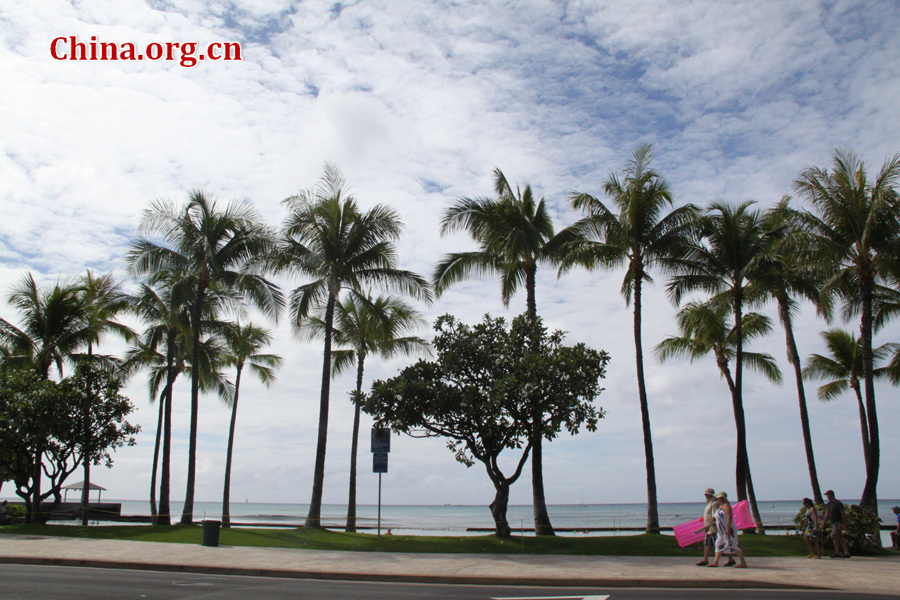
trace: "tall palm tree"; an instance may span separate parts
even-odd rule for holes
[[[673,260],[681,255],[686,243],[694,234],[693,230],[696,219],[696,208],[691,205],[673,209],[672,196],[667,182],[654,170],[649,167],[652,157],[652,145],[642,145],[635,149],[631,160],[622,175],[610,174],[602,187],[615,206],[612,211],[598,199],[586,193],[571,192],[572,206],[589,214],[560,233],[556,242],[561,256],[560,274],[577,265],[590,269],[600,268],[611,269],[626,265],[627,269],[621,290],[627,305],[633,300],[633,325],[638,389],[644,442],[648,505],[646,533],[659,533],[659,524],[655,468],[649,410],[645,379],[642,340],[642,292],[644,283],[652,283],[651,268],[669,270]]]
[[[655,353],[661,361],[675,357],[689,357],[691,362],[710,354],[714,356],[721,375],[725,378],[732,396],[737,440],[746,439],[744,414],[742,405],[735,402],[736,377],[732,374],[730,366],[738,354],[739,340],[741,345],[755,338],[765,335],[771,331],[771,321],[763,315],[753,312],[743,314],[740,328],[728,322],[728,315],[732,308],[726,302],[713,301],[704,303],[695,302],[689,303],[678,313],[677,320],[681,335],[668,338],[656,346]],[[774,358],[767,354],[742,351],[743,362],[747,367],[762,374],[775,383],[781,383],[782,377]],[[745,468],[744,473],[751,506],[757,504],[745,444],[744,451]],[[765,533],[757,509],[753,508],[758,533]]]
[[[366,360],[370,353],[387,359],[400,354],[424,353],[429,351],[429,343],[421,337],[406,334],[425,324],[421,314],[405,301],[395,296],[379,296],[374,299],[367,295],[351,293],[344,299],[337,301],[335,307],[335,322],[332,342],[344,350],[333,351],[333,372],[337,374],[356,364],[356,389],[354,395],[355,406],[351,450],[350,476],[346,532],[356,532],[356,498],[357,460],[363,378]],[[319,340],[324,336],[325,324],[321,318],[313,317],[306,322],[308,336]]]
[[[496,199],[484,197],[460,199],[446,210],[441,221],[441,234],[445,235],[458,231],[466,231],[479,245],[479,250],[449,254],[438,263],[432,277],[435,293],[439,296],[452,284],[474,276],[497,274],[501,277],[501,297],[505,307],[515,293],[524,283],[527,311],[532,317],[536,316],[536,270],[539,262],[553,262],[543,249],[554,234],[552,221],[544,200],[535,201],[530,184],[521,192],[518,187],[514,191],[502,171],[494,169]]]
[[[243,325],[238,323],[233,327],[226,328],[223,333],[226,349],[225,363],[235,367],[235,376],[228,444],[227,448],[223,496],[222,527],[230,527],[230,490],[232,458],[239,396],[242,373],[245,366],[263,383],[268,387],[275,378],[275,370],[282,362],[282,357],[259,352],[271,343],[271,335],[269,331],[251,323]]]
[[[230,300],[232,307],[239,308],[238,301],[250,302],[268,316],[276,319],[284,301],[279,289],[264,277],[266,264],[274,248],[274,236],[268,228],[260,223],[256,212],[246,202],[233,202],[220,209],[217,203],[200,190],[190,192],[186,205],[180,207],[169,201],[156,199],[144,213],[141,224],[142,233],[162,237],[160,241],[142,237],[134,241],[128,257],[130,267],[137,276],[148,276],[152,284],[155,272],[174,273],[190,285],[192,292],[190,315],[192,331],[192,366],[200,363],[201,338],[203,333],[203,308],[209,294],[216,293],[224,300]],[[200,386],[199,371],[195,369],[191,378],[191,426],[186,493],[181,523],[192,524],[196,467],[197,426]]]
[[[86,326],[89,337],[87,341],[87,360],[94,362],[99,360],[100,364],[111,370],[117,369],[118,360],[106,355],[94,355],[94,348],[104,334],[112,333],[127,341],[135,340],[136,334],[132,329],[116,320],[120,314],[128,312],[131,306],[129,297],[122,289],[120,284],[114,279],[111,272],[97,277],[92,271],[88,270],[77,280],[78,292],[85,311]],[[89,500],[91,460],[84,460],[83,469],[84,475],[82,493],[82,526],[89,526],[88,507]]]
[[[860,383],[864,378],[864,370],[861,340],[851,333],[838,329],[831,329],[821,333],[829,355],[812,354],[807,360],[807,366],[803,371],[803,376],[808,379],[832,379],[818,388],[818,396],[821,401],[832,401],[850,388],[857,398],[864,458],[867,469],[871,454],[871,446],[867,414]],[[873,361],[876,365],[888,358],[892,352],[896,352],[900,345],[889,343],[873,349]],[[877,367],[873,369],[874,379],[885,379],[890,377],[890,369],[886,367]]]
[[[748,201],[738,205],[718,202],[712,204],[700,222],[701,240],[691,244],[685,256],[676,266],[676,272],[667,287],[671,299],[677,304],[689,293],[699,291],[714,294],[716,302],[730,304],[735,330],[734,385],[731,390],[735,412],[739,416],[736,465],[736,483],[738,500],[750,500],[751,510],[759,528],[762,524],[755,499],[748,489],[746,476],[748,465],[742,394],[744,357],[742,324],[744,305],[760,302],[763,296],[760,289],[750,286],[767,244],[761,211],[752,208],[754,202]]]
[[[821,314],[829,317],[831,312],[828,300],[818,293],[822,280],[822,269],[819,263],[801,259],[807,254],[801,250],[806,236],[790,223],[789,197],[785,196],[781,201],[764,214],[765,238],[767,242],[760,265],[753,275],[753,285],[776,302],[779,318],[784,328],[787,358],[794,371],[802,432],[813,498],[818,505],[824,503],[818,479],[811,434],[801,363],[793,330],[793,319],[798,309],[797,298],[806,299],[816,304]]]
[[[292,291],[290,305],[292,327],[297,332],[315,308],[324,310],[324,346],[316,458],[312,493],[306,526],[321,528],[321,505],[323,491],[330,390],[331,361],[335,307],[342,289],[360,290],[364,285],[376,285],[427,300],[431,298],[427,282],[417,274],[396,268],[396,253],[393,242],[399,237],[402,225],[396,212],[387,206],[377,205],[361,213],[337,168],[326,163],[323,176],[316,187],[285,199],[283,203],[289,211],[284,227],[284,244],[277,261],[280,268],[287,269],[311,280]]]
[[[34,370],[41,379],[49,379],[51,367],[55,364],[61,379],[63,375],[63,364],[89,343],[91,334],[87,324],[86,313],[76,285],[58,282],[50,289],[44,290],[38,287],[31,273],[27,273],[9,296],[9,303],[16,308],[20,316],[20,326],[16,327],[4,319],[0,319],[0,343],[4,348],[4,364],[8,367]],[[37,474],[34,485],[33,498],[41,497],[41,476]],[[38,461],[35,469],[41,469]]]
[[[554,263],[553,257],[546,249],[554,234],[553,224],[544,200],[536,201],[530,184],[522,192],[517,185],[515,191],[499,167],[494,172],[496,198],[461,198],[445,211],[441,224],[441,235],[464,230],[478,243],[478,250],[449,254],[439,262],[432,276],[432,283],[438,296],[452,284],[471,277],[493,274],[500,275],[501,296],[504,306],[508,306],[511,297],[524,284],[526,295],[526,312],[532,318],[536,318],[536,271],[539,263]],[[541,415],[533,415],[530,439],[532,446],[532,483],[535,529],[537,535],[554,535],[545,500],[542,463],[542,442],[544,434]]]
[[[122,368],[127,376],[139,368],[150,369],[150,376],[148,380],[151,402],[159,395],[159,411],[151,480],[151,517],[154,524],[171,525],[170,502],[170,480],[172,416],[172,392],[175,380],[185,369],[187,342],[191,337],[189,309],[190,290],[171,277],[165,280],[159,272],[156,287],[143,282],[133,301],[135,312],[147,326],[141,337],[128,352]],[[162,462],[159,486],[159,512],[156,506],[157,467],[160,461],[160,448],[162,448]]]
[[[88,344],[92,336],[86,318],[86,312],[77,285],[58,281],[50,290],[41,290],[32,276],[29,272],[12,291],[8,301],[18,312],[21,318],[19,328],[4,319],[0,319],[0,339],[10,352],[5,361],[12,366],[26,366],[34,369],[42,379],[49,379],[51,366],[56,365],[60,377],[63,377],[63,366],[65,362]]]
[[[877,485],[880,463],[880,444],[874,383],[873,344],[874,313],[873,308],[875,290],[879,280],[893,271],[896,260],[895,246],[900,235],[900,198],[895,187],[900,177],[900,154],[886,161],[871,184],[865,166],[853,152],[838,148],[833,154],[831,169],[809,167],[801,171],[793,187],[811,206],[811,212],[803,211],[797,214],[798,221],[811,236],[813,249],[818,260],[833,267],[830,277],[823,287],[823,292],[836,294],[846,304],[860,304],[860,334],[865,402],[870,440],[870,458],[860,505],[877,510]]]
[[[90,337],[87,343],[87,360],[99,359],[110,368],[109,357],[94,355],[94,349],[104,335],[111,333],[128,342],[136,339],[136,334],[131,328],[117,320],[120,315],[130,312],[132,299],[122,288],[121,284],[115,280],[111,272],[98,276],[88,269],[76,282],[81,301],[84,305],[86,319]]]

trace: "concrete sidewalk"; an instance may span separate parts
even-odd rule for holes
[[[18,535],[0,535],[0,563],[82,566],[222,574],[349,580],[446,583],[574,586],[597,587],[730,588],[810,588],[900,595],[900,559],[857,557],[848,560],[789,558],[748,558],[749,569],[696,567],[691,559],[664,557],[599,557],[532,555],[472,555],[348,552],[198,545]]]

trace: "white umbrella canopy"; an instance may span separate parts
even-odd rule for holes
[[[62,487],[61,489],[65,490],[64,495],[64,502],[66,498],[68,490],[84,490],[84,481],[67,485]],[[105,488],[93,483],[89,483],[89,491],[98,491],[98,503],[102,495],[102,491],[106,491],[106,488]]]

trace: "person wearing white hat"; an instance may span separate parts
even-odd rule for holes
[[[714,549],[716,537],[716,532],[715,513],[717,505],[715,499],[715,491],[711,488],[707,488],[704,493],[706,501],[703,517],[703,522],[704,526],[702,530],[705,533],[704,544],[704,555],[702,560],[696,564],[699,566],[705,566],[709,564],[709,557],[711,549]]]
[[[725,554],[730,558],[724,566],[733,566],[737,568],[747,568],[747,564],[741,549],[738,544],[737,529],[734,524],[732,508],[725,492],[718,492],[715,497],[718,506],[715,515],[717,534],[715,549],[715,558],[713,562],[708,564],[707,567],[718,567],[721,555]],[[740,560],[740,564],[736,564],[733,557],[735,553]]]

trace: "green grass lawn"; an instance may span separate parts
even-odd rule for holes
[[[437,553],[545,554],[635,556],[674,556],[693,557],[703,555],[699,544],[680,549],[672,536],[646,534],[614,536],[545,537],[525,536],[502,540],[493,536],[378,536],[366,533],[351,534],[337,531],[302,528],[292,529],[257,529],[234,528],[221,530],[219,544],[227,546],[235,546],[391,552]],[[49,525],[13,525],[0,528],[0,534],[38,535],[196,544],[202,542],[200,525],[188,526],[154,527],[146,525],[102,526],[89,527]],[[806,548],[800,536],[746,534],[741,536],[741,545],[747,556],[786,557],[806,556]],[[898,556],[898,552],[885,549],[873,549],[872,554]]]

